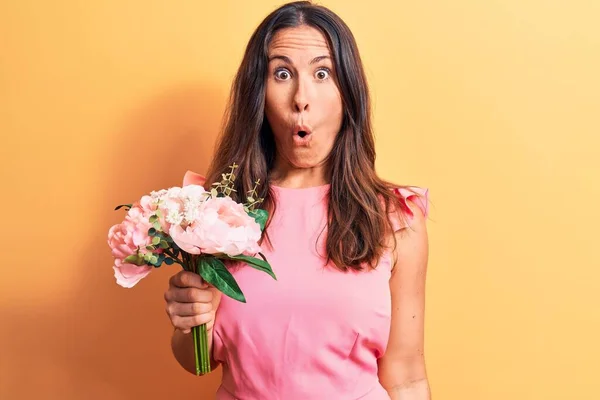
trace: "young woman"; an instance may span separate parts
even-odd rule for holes
[[[326,8],[302,1],[284,5],[267,16],[252,35],[233,85],[227,122],[206,179],[188,172],[185,183],[201,183],[209,187],[234,163],[238,164],[236,193],[247,193],[259,178],[263,207],[271,213],[261,246],[278,279],[248,267],[230,266],[248,301],[243,304],[222,295],[193,273],[182,271],[173,276],[165,296],[168,314],[175,328],[172,341],[173,355],[186,370],[195,371],[190,328],[207,322],[213,369],[222,364],[224,378],[217,394],[217,399],[270,400],[352,399],[373,400],[430,400],[424,357],[424,304],[428,243],[425,219],[427,212],[427,190],[393,185],[379,178],[375,171],[375,148],[371,124],[369,94],[358,49],[351,31],[338,16]]]

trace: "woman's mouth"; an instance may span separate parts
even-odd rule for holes
[[[312,132],[310,127],[306,125],[297,125],[293,131],[293,140],[295,144],[300,146],[307,145],[311,141],[312,137]]]
[[[299,131],[293,135],[293,139],[294,143],[295,144],[299,146],[304,146],[309,144],[312,138],[312,134],[308,132],[304,131]]]
[[[299,146],[305,146],[309,144],[312,138],[312,133],[310,128],[305,126],[296,126],[293,133],[293,138],[294,144],[298,145]]]

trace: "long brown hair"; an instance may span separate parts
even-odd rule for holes
[[[287,3],[269,14],[257,28],[251,37],[231,89],[229,104],[225,114],[224,131],[217,143],[215,154],[207,174],[207,186],[221,180],[222,173],[227,172],[233,163],[238,165],[234,199],[243,201],[258,179],[261,183],[257,192],[264,200],[262,206],[272,215],[277,209],[269,183],[270,175],[275,159],[275,146],[274,137],[265,115],[265,93],[268,64],[267,51],[274,34],[280,29],[305,25],[318,29],[328,41],[344,109],[342,125],[327,161],[327,170],[330,180],[326,250],[327,261],[331,261],[341,270],[353,269],[362,270],[365,263],[374,268],[386,248],[391,227],[387,215],[389,209],[402,210],[405,206],[390,189],[396,186],[379,178],[375,171],[375,146],[372,128],[369,91],[361,60],[354,37],[347,25],[334,13],[325,7],[312,4],[308,1]]]

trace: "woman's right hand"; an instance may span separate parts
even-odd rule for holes
[[[173,326],[186,334],[190,332],[192,327],[206,323],[208,332],[212,331],[214,325],[215,317],[222,295],[220,291],[204,282],[200,275],[189,271],[182,270],[170,278],[169,287],[164,296],[166,303],[166,311],[170,319]]]

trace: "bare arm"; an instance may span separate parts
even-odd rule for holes
[[[379,379],[382,385],[388,392],[392,400],[431,400],[431,395],[426,372],[424,354],[424,326],[425,286],[428,255],[428,240],[425,216],[415,204],[409,204],[414,213],[410,228],[406,228],[396,232],[397,245],[395,261],[390,282],[392,302],[392,316],[390,336],[385,355],[379,361]]]

